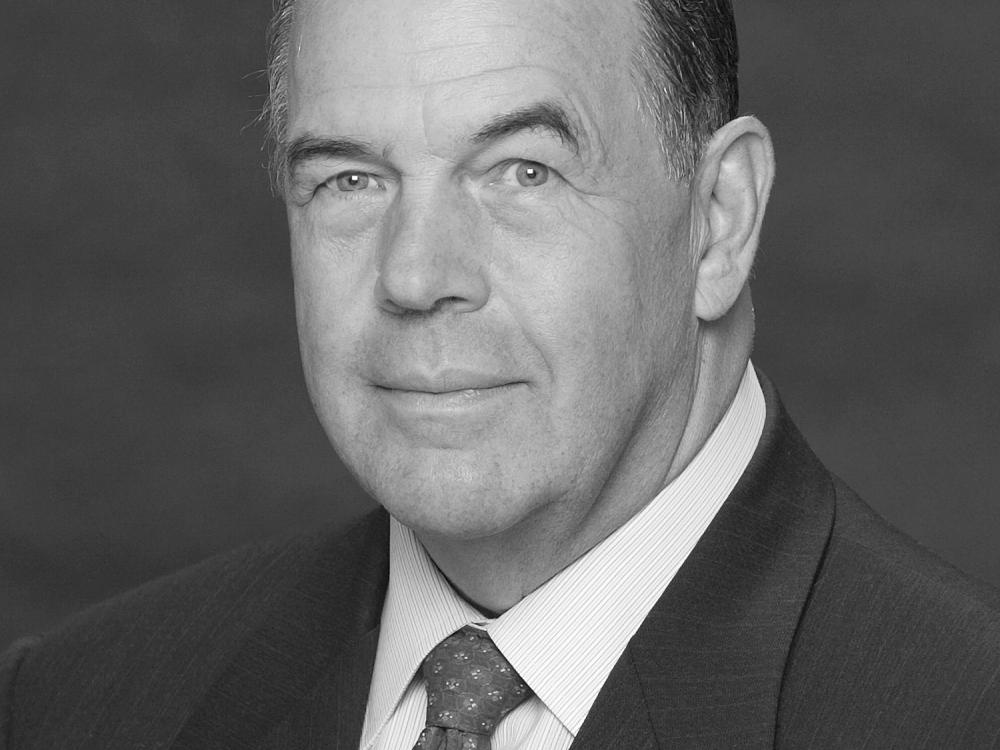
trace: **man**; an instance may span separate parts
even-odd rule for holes
[[[990,747],[1000,742],[1000,602],[887,527],[813,458],[768,384],[749,364],[754,322],[748,282],[774,171],[771,141],[759,120],[736,116],[736,49],[730,4],[577,0],[302,0],[280,3],[274,25],[271,110],[278,183],[288,206],[302,355],[314,407],[338,452],[384,509],[347,533],[329,532],[223,556],[100,606],[40,640],[23,641],[4,659],[2,733],[9,747],[388,748],[422,746],[517,748],[768,747]],[[444,715],[493,698],[506,707],[481,727],[456,726]],[[481,652],[489,662],[448,682],[435,675]],[[465,690],[480,675],[495,693]]]

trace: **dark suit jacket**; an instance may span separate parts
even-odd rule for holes
[[[1000,748],[1000,602],[993,591],[973,583],[891,528],[818,463],[766,384],[769,414],[764,437],[743,478],[618,662],[572,747],[584,750],[663,748]],[[325,532],[227,554],[93,608],[41,639],[25,640],[8,653],[0,670],[0,742],[19,750],[146,748],[357,748],[376,648],[380,612],[387,580],[387,517],[379,511],[345,533]]]

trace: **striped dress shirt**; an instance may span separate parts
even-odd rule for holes
[[[457,595],[410,530],[392,519],[390,530],[390,579],[381,621],[380,637],[361,741],[361,750],[410,750],[424,725],[426,709],[425,685],[418,673],[422,659],[443,638],[468,623],[485,628],[501,651],[535,694],[501,721],[493,734],[493,750],[566,750],[572,743],[600,690],[629,641],[683,563],[743,473],[761,436],[765,414],[764,397],[752,367],[748,365],[737,394],[722,420],[690,464],[644,508],[602,542],[497,618],[488,619]]]

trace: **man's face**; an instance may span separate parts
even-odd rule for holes
[[[425,533],[467,539],[502,532],[550,514],[572,526],[629,491],[635,476],[664,476],[688,413],[697,326],[691,306],[695,261],[689,250],[686,189],[668,179],[653,126],[640,115],[630,65],[638,24],[632,3],[601,0],[302,0],[292,44],[288,130],[293,167],[287,196],[300,338],[307,381],[319,418],[337,450],[372,495],[403,522]]]

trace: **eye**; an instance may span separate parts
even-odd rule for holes
[[[366,172],[354,171],[345,171],[336,175],[333,181],[337,189],[343,192],[349,192],[362,191],[368,188],[371,181],[370,175]]]
[[[550,175],[550,171],[548,167],[540,163],[531,161],[524,161],[517,163],[515,171],[515,176],[519,184],[524,187],[538,187],[545,184],[548,180]]]

